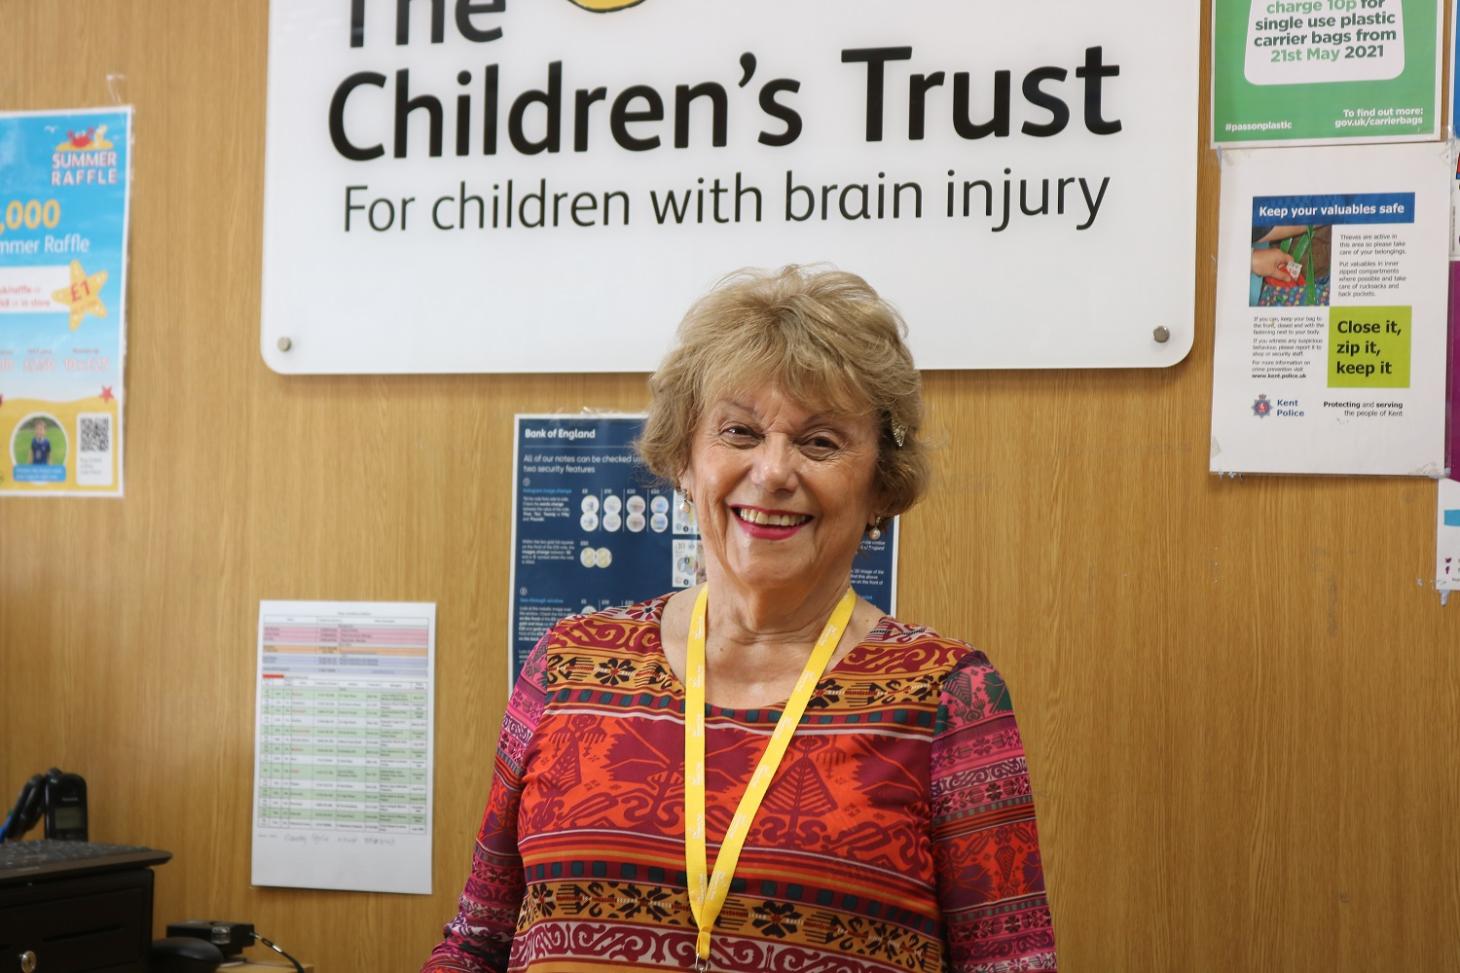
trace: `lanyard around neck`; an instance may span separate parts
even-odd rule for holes
[[[691,910],[699,931],[695,950],[700,965],[708,962],[713,925],[724,904],[738,858],[752,822],[816,686],[846,628],[856,602],[855,592],[849,587],[825,625],[786,704],[757,767],[747,785],[720,848],[712,874],[708,876],[705,825],[705,652],[708,585],[700,589],[693,609],[686,654],[685,769],[686,869]]]

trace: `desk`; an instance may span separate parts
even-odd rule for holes
[[[293,972],[293,967],[285,962],[258,962],[247,961],[237,965],[223,964],[218,973],[232,973],[232,971],[242,971],[242,973],[277,973],[281,970]],[[314,973],[314,968],[312,964],[302,963],[305,973]]]

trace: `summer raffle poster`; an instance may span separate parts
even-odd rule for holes
[[[0,496],[120,496],[122,492],[122,423],[126,239],[129,195],[131,110],[124,108],[56,112],[0,113],[0,451]]]
[[[1319,142],[1417,140],[1439,136],[1442,0],[1214,0],[1212,111],[1214,145],[1314,144]]]

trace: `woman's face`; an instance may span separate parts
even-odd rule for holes
[[[737,584],[766,588],[789,588],[807,592],[821,585],[845,580],[865,528],[877,515],[877,498],[874,484],[879,431],[872,417],[818,413],[773,388],[730,395],[709,404],[694,431],[689,464],[681,483],[692,495],[709,568],[719,567]]]

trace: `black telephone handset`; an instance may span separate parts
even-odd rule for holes
[[[53,767],[46,774],[36,774],[25,783],[10,814],[0,827],[0,841],[13,840],[24,835],[44,816],[44,834],[47,839],[86,841],[88,837],[87,797],[85,780],[79,775],[65,772]]]
[[[46,781],[44,832],[45,838],[57,840],[88,841],[88,826],[87,794],[85,781],[80,775],[62,772],[53,768]]]

